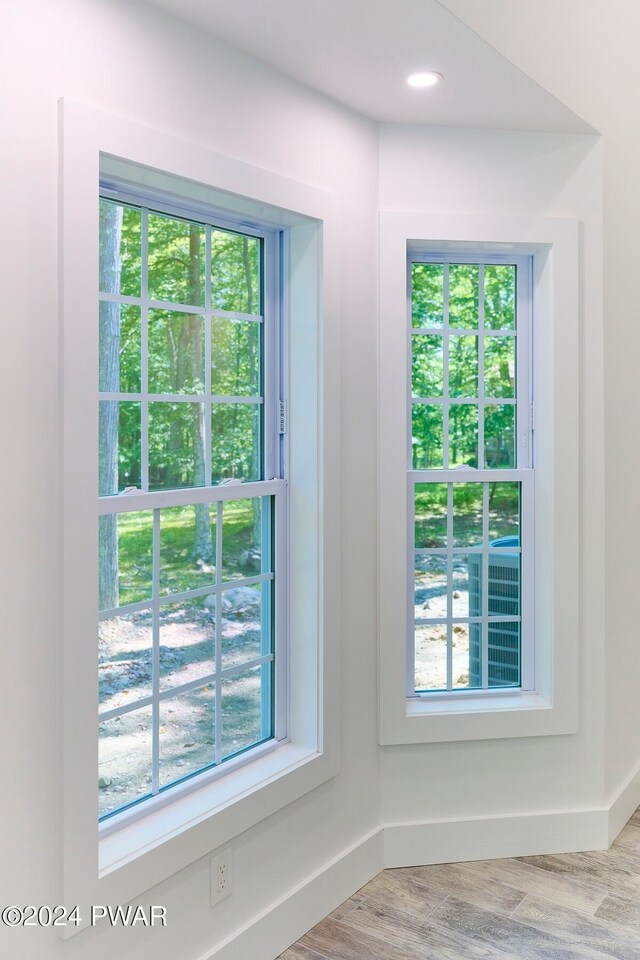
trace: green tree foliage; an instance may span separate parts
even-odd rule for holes
[[[484,367],[480,365],[479,301],[480,271],[477,264],[450,264],[448,272],[448,314],[444,308],[444,269],[442,265],[418,263],[412,266],[412,326],[433,330],[429,333],[415,332],[412,338],[412,391],[414,397],[423,400],[442,398],[445,339],[438,331],[447,315],[449,324],[448,351],[448,396],[453,400],[475,401],[480,395],[479,377],[483,377],[484,397],[498,400],[515,399],[515,267],[508,265],[486,265],[484,281]],[[412,458],[415,469],[440,468],[444,462],[444,443],[448,444],[448,466],[515,467],[515,422],[513,406],[500,403],[483,408],[479,403],[467,402],[448,406],[448,437],[443,436],[443,409],[440,404],[414,403],[412,419]],[[484,415],[484,462],[478,463],[479,417]]]
[[[178,402],[170,399],[149,402],[148,452],[150,489],[164,489],[205,484],[205,332],[203,315],[169,307],[152,307],[148,314],[148,393],[203,398],[200,402]],[[206,234],[203,224],[149,212],[147,275],[149,300],[184,307],[204,307],[207,278]],[[260,239],[212,228],[210,274],[212,309],[255,315],[261,313]],[[260,367],[262,328],[257,322],[212,317],[211,391],[219,397],[261,396]],[[141,210],[106,200],[100,200],[100,290],[140,298],[142,290]],[[143,388],[141,311],[139,306],[100,301],[100,391],[139,394]],[[211,419],[212,455],[211,471],[213,483],[227,477],[258,479],[261,474],[261,404],[213,403]],[[112,495],[129,486],[141,487],[141,401],[137,397],[124,401],[102,401],[100,408],[100,494]],[[101,522],[101,605],[111,607],[117,596],[117,540],[114,520],[106,516]],[[209,505],[195,506],[194,556],[206,561],[213,558]]]

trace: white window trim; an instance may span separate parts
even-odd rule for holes
[[[380,447],[379,452],[379,742],[383,745],[576,733],[578,724],[578,670],[579,522],[577,497],[579,441],[578,368],[579,320],[579,233],[577,221],[548,218],[473,216],[391,211],[380,213],[379,394]],[[499,691],[453,697],[406,699],[408,609],[406,594],[407,521],[407,427],[406,404],[409,371],[406,334],[407,250],[418,246],[431,251],[532,256],[535,327],[533,354],[536,441],[534,597],[535,691]]]
[[[128,901],[335,776],[339,769],[340,691],[340,390],[339,213],[335,198],[325,192],[73,101],[61,101],[60,251],[61,391],[61,629],[63,657],[64,902],[84,904]],[[291,359],[287,385],[289,405],[285,456],[288,460],[290,692],[287,743],[248,762],[233,764],[225,777],[204,778],[198,788],[176,794],[175,802],[163,803],[97,839],[97,646],[86,643],[97,622],[97,521],[97,322],[98,257],[98,188],[101,170],[137,187],[161,191],[179,177],[195,211],[203,203],[229,212],[230,218],[286,229],[283,256],[286,267],[286,349]]]

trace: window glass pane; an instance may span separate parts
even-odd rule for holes
[[[415,685],[417,691],[442,690],[447,688],[447,625],[436,624],[415,627]]]
[[[482,666],[483,638],[485,635],[485,627],[480,623],[471,623],[469,627],[469,686],[473,688],[482,687]]]
[[[263,667],[257,667],[222,679],[222,757],[228,757],[266,738],[271,735],[271,723],[263,732],[262,719],[262,683]]]
[[[488,687],[513,686],[520,686],[521,643],[520,639],[521,627],[519,622],[508,622],[490,621],[488,625]]]
[[[485,407],[484,419],[485,463],[486,468],[512,468],[516,467],[515,420],[515,405],[494,405]]]
[[[442,264],[433,264],[413,263],[412,268],[412,326],[417,327],[443,327],[443,277],[444,269]]]
[[[484,283],[485,317],[485,327],[496,329],[514,329],[516,320],[515,298],[516,292],[516,267],[512,265],[495,265],[488,264],[485,266]]]
[[[151,707],[145,707],[99,723],[99,755],[98,777],[99,815],[103,816],[151,793],[151,746],[152,716]]]
[[[489,538],[490,542],[500,538],[514,538],[514,542],[504,546],[518,546],[520,531],[520,484],[509,482],[489,483]]]
[[[108,301],[99,301],[99,390],[105,392],[139,393],[141,389],[141,382],[140,378],[141,360],[140,307]]]
[[[205,228],[200,224],[150,212],[148,218],[148,292],[150,300],[173,302],[189,305],[204,307]]]
[[[482,617],[484,614],[483,604],[484,580],[484,561],[482,553],[469,553],[466,558],[468,581],[468,616],[473,617]]]
[[[141,406],[139,402],[99,401],[99,496],[115,495],[128,487],[141,487],[140,443],[141,439]]]
[[[148,358],[149,392],[157,394],[181,394],[200,395],[204,394],[204,318],[200,315],[192,315],[181,312],[150,310],[148,317]]]
[[[485,376],[485,396],[489,398],[510,397],[515,397],[516,382],[515,378],[516,362],[516,345],[514,337],[492,337],[485,337],[485,358],[484,362]]]
[[[137,602],[150,599],[152,594],[152,578],[153,511],[146,511],[121,513],[117,516],[118,536],[118,564],[120,599],[121,604]]]
[[[141,213],[139,209],[130,207],[104,199],[100,199],[99,276],[100,292],[138,297],[141,293]]]
[[[442,548],[447,546],[447,483],[423,484],[419,483],[415,485],[415,545],[416,549],[427,548]]]
[[[474,625],[466,623],[457,623],[452,626],[452,689],[467,689],[478,684],[472,684],[470,676],[470,661],[469,657],[470,631]]]
[[[105,711],[124,706],[151,695],[152,616],[150,609],[99,621],[98,630],[99,672],[99,694],[100,710]]]
[[[152,510],[102,515],[99,519],[99,592],[100,610],[108,610],[127,604],[150,600],[152,595],[152,573],[153,515]]]
[[[205,485],[204,455],[204,404],[181,402],[150,402],[149,407],[149,490],[156,490]]]
[[[421,619],[442,618],[447,616],[447,560],[445,556],[417,554],[415,560],[415,619]]]
[[[426,398],[442,396],[443,384],[443,337],[437,336],[415,334],[412,338],[412,391],[414,396]]]
[[[255,576],[262,571],[263,499],[267,512],[270,508],[270,498],[245,498],[245,499],[225,501],[223,505],[223,531],[222,580],[226,582],[235,579]],[[263,572],[270,572],[268,553],[265,550],[265,568]]]
[[[263,587],[268,602],[271,587],[270,583],[261,583],[227,589],[222,592],[222,642],[221,649],[223,669],[260,657],[271,652],[271,625],[268,619],[263,623],[262,595]],[[268,615],[266,607],[263,614]]]
[[[160,608],[160,689],[165,690],[203,678],[215,672],[215,595],[169,604],[163,604]]]
[[[162,508],[160,516],[160,594],[165,595],[199,588],[215,582],[216,509],[215,504],[201,504],[168,508]]]
[[[481,546],[483,534],[483,483],[453,483],[453,547],[470,546]]]
[[[479,268],[477,264],[463,264],[459,265],[451,264],[449,268],[449,326],[454,327],[471,329],[478,327],[479,279]]]
[[[443,467],[443,405],[413,404],[412,409],[412,463],[414,469],[429,469]]]
[[[173,698],[160,701],[159,710],[159,782],[161,788],[172,782],[179,780],[203,768],[213,764],[215,757],[215,691],[214,684],[188,691]]]
[[[222,396],[261,396],[260,373],[260,354],[261,325],[253,321],[237,321],[212,317],[212,394]]]
[[[262,478],[260,424],[262,411],[260,404],[240,403],[235,404],[215,403],[212,406],[212,481],[216,483],[223,479],[233,478],[247,480],[258,480]]]
[[[449,339],[449,395],[453,397],[474,398],[478,396],[478,336],[457,336],[451,335]]]
[[[217,229],[213,229],[211,235],[212,255],[211,274],[212,308],[254,315],[261,315],[260,252],[261,241],[256,238]]]
[[[452,617],[457,618],[467,618],[473,615],[470,610],[470,590],[472,586],[476,590],[480,584],[475,579],[481,572],[481,554],[475,555],[457,554],[453,556],[452,564],[453,568],[452,575]],[[454,629],[454,634],[460,633]]]
[[[477,467],[478,439],[478,407],[474,404],[452,404],[449,408],[449,467],[453,468],[467,465]]]
[[[520,616],[520,554],[516,552],[511,552],[507,549],[490,549],[488,567],[488,617],[515,616]]]

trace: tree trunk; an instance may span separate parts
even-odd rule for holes
[[[100,291],[112,293],[119,293],[120,269],[120,250],[122,226],[122,208],[109,202],[100,205]],[[100,359],[99,364],[100,391],[118,392],[120,384],[119,367],[120,337],[120,304],[103,301],[100,303],[99,322]],[[118,404],[114,402],[101,402],[99,416],[99,492],[101,496],[116,494],[118,490]],[[117,514],[101,516],[99,528],[99,595],[100,609],[110,609],[116,607],[118,602],[118,565]]]
[[[254,314],[254,297],[249,248],[249,240],[246,236],[243,241],[243,257],[245,278],[247,289],[247,313]],[[261,499],[253,499],[252,504],[252,530],[253,544],[261,544]],[[260,455],[260,435],[262,431],[253,434],[253,455],[252,460],[258,467],[258,473],[260,473],[259,459]],[[251,339],[251,351],[249,357],[249,370],[253,371],[254,358],[252,348],[254,339]],[[262,410],[259,415],[264,415]]]
[[[209,560],[214,559],[214,550],[211,533],[210,504],[195,504],[195,532],[194,553],[195,559]],[[205,484],[205,437],[204,406],[199,404],[193,406],[192,437],[194,456],[194,485],[200,486]],[[191,301],[194,304],[201,304],[201,289],[200,228],[192,225],[190,234],[189,284]],[[200,316],[193,316],[188,319],[189,337],[189,350],[190,370],[192,382],[202,377],[203,366],[202,321]]]

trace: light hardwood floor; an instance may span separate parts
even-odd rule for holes
[[[640,960],[640,807],[609,851],[530,857],[395,869],[382,872],[281,955],[280,960],[479,960],[604,960]]]

